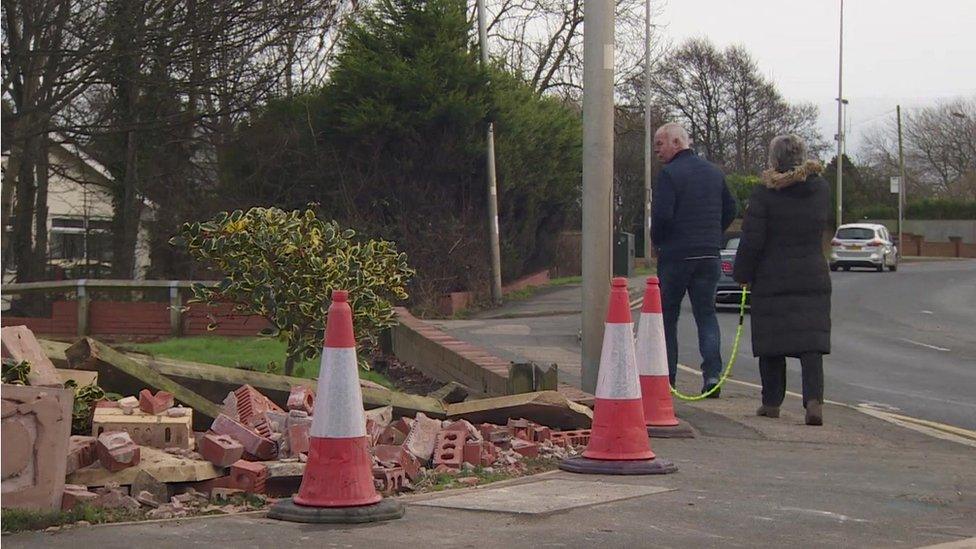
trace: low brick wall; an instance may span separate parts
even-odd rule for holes
[[[169,337],[171,333],[169,304],[162,302],[148,302],[92,301],[89,306],[88,317],[88,336],[142,337]],[[201,304],[191,304],[182,315],[181,322],[182,335],[254,336],[270,325],[264,317],[234,314],[230,304],[211,307]],[[57,301],[52,304],[52,315],[48,317],[21,317],[4,314],[0,320],[3,326],[26,325],[34,334],[52,337],[78,337],[78,301]],[[215,319],[218,327],[208,332],[207,327]]]
[[[395,355],[432,378],[445,383],[455,381],[490,396],[498,396],[508,394],[508,373],[510,364],[469,343],[463,342],[416,318],[405,309],[397,307],[396,312],[399,324],[391,329],[392,349]]]
[[[451,316],[469,307],[475,303],[477,297],[477,293],[472,291],[466,292],[452,292],[442,296],[438,303],[438,312],[442,315],[447,316]],[[550,271],[546,269],[530,275],[528,275],[502,287],[502,294],[505,295],[523,289],[534,286],[540,286],[549,282],[550,278]]]

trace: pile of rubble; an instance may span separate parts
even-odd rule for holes
[[[102,507],[152,508],[149,517],[182,517],[195,506],[205,511],[222,509],[211,504],[209,499],[237,494],[266,494],[271,471],[289,463],[292,477],[300,476],[309,451],[315,396],[307,386],[293,386],[284,410],[252,386],[245,385],[226,395],[221,412],[206,432],[192,432],[192,409],[174,405],[173,394],[144,390],[137,396],[96,403],[92,424],[92,436],[71,436],[67,459],[68,476],[83,468],[102,468],[114,474],[139,465],[145,448],[159,449],[186,462],[206,461],[223,475],[193,484],[187,492],[170,497],[167,488],[143,489],[134,480],[128,495],[114,483],[93,492],[84,486],[67,484],[61,506],[66,509],[80,502]],[[373,474],[378,490],[390,495],[413,489],[413,484],[429,474],[456,474],[461,485],[477,485],[478,477],[461,474],[479,469],[487,473],[503,471],[513,475],[525,472],[525,458],[561,459],[575,454],[588,442],[589,430],[556,431],[525,419],[510,419],[506,425],[483,423],[476,426],[464,419],[440,421],[418,412],[414,417],[393,418],[393,407],[366,410],[366,430],[373,459]]]

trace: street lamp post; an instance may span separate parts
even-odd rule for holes
[[[611,232],[613,153],[614,4],[612,0],[587,0],[584,12],[583,142],[582,281],[582,333],[581,384],[584,391],[594,394],[597,384],[603,336],[604,320],[609,294],[612,249]]]
[[[645,110],[644,115],[645,137],[644,158],[645,206],[645,211],[643,232],[644,238],[644,252],[645,262],[649,262],[652,254],[652,247],[650,229],[652,202],[652,152],[653,140],[651,122],[651,85],[652,81],[651,64],[651,0],[646,0],[645,9],[645,74]]]
[[[836,202],[837,200],[836,211],[837,218],[836,222],[838,227],[843,224],[843,181],[843,152],[844,142],[843,113],[844,102],[843,95],[843,28],[844,0],[840,0],[840,20],[839,43],[839,67],[838,90],[837,133],[836,137],[837,143],[837,170],[836,175],[837,181]]]
[[[489,240],[491,284],[491,298],[494,305],[499,305],[502,301],[502,287],[500,257],[500,232],[498,214],[496,172],[493,122],[489,121],[486,131],[486,167]],[[483,66],[487,72],[489,63],[487,40],[485,5],[484,0],[477,0],[477,15],[479,31],[479,40],[481,60]]]
[[[905,177],[903,149],[902,122],[900,105],[896,106],[897,119],[898,141],[899,174],[898,199],[898,228],[899,242],[897,255],[900,259],[902,253],[903,243],[903,232],[905,196],[907,181]]]

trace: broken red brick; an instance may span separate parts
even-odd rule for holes
[[[406,438],[406,434],[393,425],[389,425],[380,434],[375,443],[377,445],[402,445]]]
[[[396,422],[392,422],[390,426],[400,431],[404,436],[408,435],[410,431],[413,427],[415,420],[411,418],[407,417],[401,417]]]
[[[507,425],[508,428],[514,438],[531,441],[531,431],[535,424],[525,419],[509,419]]]
[[[277,447],[273,441],[260,435],[251,429],[223,414],[219,414],[217,418],[211,426],[211,430],[218,435],[226,435],[238,441],[244,448],[249,453],[258,459],[267,460],[273,459],[277,453]]]
[[[252,386],[248,385],[244,385],[232,393],[238,421],[244,424],[249,424],[251,418],[267,411],[284,412],[282,409]]]
[[[541,426],[534,426],[531,430],[532,442],[543,442],[551,438],[551,430],[549,427]]]
[[[240,460],[231,465],[230,473],[228,479],[223,487],[230,488],[239,489],[249,493],[261,494],[265,493],[266,487],[266,483],[269,473],[266,465],[262,463]]]
[[[466,432],[454,431],[441,431],[436,438],[436,445],[433,454],[433,462],[434,466],[445,465],[452,468],[460,468],[463,462],[464,452],[464,443],[466,436]]]
[[[290,410],[302,410],[310,414],[314,413],[314,400],[315,396],[313,390],[309,387],[302,385],[292,386],[287,402],[287,408]]]
[[[304,423],[290,425],[288,428],[288,446],[289,452],[292,457],[297,457],[299,454],[308,452],[310,448],[310,429],[309,424]]]
[[[158,391],[154,396],[149,389],[143,389],[139,394],[139,407],[143,412],[156,415],[160,414],[173,407],[175,403],[173,394],[165,391]]]
[[[128,433],[120,431],[103,432],[98,438],[96,444],[96,454],[101,465],[112,472],[117,472],[129,467],[137,465],[140,460],[140,447],[134,443]]]
[[[107,400],[100,400],[95,403],[95,408],[119,408],[119,404],[117,401]]]
[[[61,510],[66,511],[80,504],[91,504],[99,497],[98,494],[88,491],[86,486],[69,484],[65,484],[61,502]]]
[[[218,466],[228,466],[241,459],[245,448],[238,441],[227,435],[220,435],[212,433],[207,433],[202,438],[200,446],[200,452],[205,459]]]
[[[479,441],[468,441],[464,443],[463,456],[463,462],[476,466],[482,465],[481,464],[482,443]]]
[[[373,448],[373,453],[377,460],[383,463],[395,464],[403,468],[407,476],[411,480],[416,480],[420,475],[420,462],[411,454],[405,450],[402,446],[388,445],[378,445]]]
[[[70,474],[79,469],[90,465],[97,460],[95,446],[97,441],[96,437],[84,436],[71,436],[69,440],[67,462],[66,474]]]
[[[564,431],[555,431],[551,432],[550,440],[551,440],[553,444],[561,446],[584,446],[588,444],[590,436],[591,430],[587,429],[580,429],[582,430]]]
[[[239,489],[232,488],[214,487],[210,493],[211,498],[216,499],[230,499],[232,496],[245,493],[243,490]]]
[[[464,432],[468,439],[474,439],[481,440],[483,437],[480,431],[476,427],[466,420],[462,419],[450,423],[444,430]]]
[[[374,467],[372,471],[375,479],[382,481],[382,485],[381,492],[387,495],[392,495],[402,490],[407,481],[404,469],[400,467],[391,468],[379,467]]]
[[[477,485],[479,482],[479,478],[471,476],[473,477],[460,477],[455,480],[459,483],[464,486],[468,486],[469,487]]]
[[[512,440],[511,449],[525,457],[537,457],[539,454],[539,444],[517,438]]]

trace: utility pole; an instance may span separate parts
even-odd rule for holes
[[[644,175],[645,189],[645,211],[643,232],[644,240],[644,254],[645,262],[649,262],[652,254],[652,248],[650,227],[652,204],[652,173],[653,139],[651,123],[651,86],[652,82],[651,61],[651,0],[646,0],[645,7],[645,95],[644,129],[645,129],[644,165],[645,171]]]
[[[489,121],[486,132],[486,152],[487,194],[490,256],[491,266],[491,296],[493,304],[498,305],[502,303],[502,288],[500,259],[499,228],[494,140],[493,122]],[[480,54],[483,67],[487,72],[489,66],[486,25],[485,4],[484,0],[477,0]]]
[[[838,227],[843,224],[843,151],[845,138],[843,124],[843,28],[844,0],[840,0],[840,21],[839,44],[839,66],[838,95],[837,100],[838,104],[837,141],[837,162],[836,183],[837,187],[836,196],[836,213],[837,217],[836,222]]]
[[[612,0],[586,0],[584,19],[583,160],[582,275],[582,354],[581,367],[582,389],[590,394],[595,392],[599,370],[605,315],[609,294],[612,246],[611,240],[613,155],[614,4]]]
[[[907,185],[907,181],[905,176],[903,150],[902,122],[900,105],[896,106],[897,119],[898,141],[899,165],[899,173],[900,179],[899,183],[898,204],[898,257],[901,258],[903,243],[903,231],[905,196],[905,192]]]

